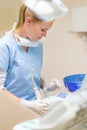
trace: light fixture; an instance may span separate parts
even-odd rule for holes
[[[87,38],[87,7],[76,7],[78,8],[73,8],[72,11],[72,32],[75,32],[79,34],[80,38],[84,39],[85,41]]]
[[[72,31],[77,32],[87,32],[87,7],[76,7],[78,8],[73,8],[72,11]]]

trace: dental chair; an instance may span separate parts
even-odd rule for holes
[[[68,97],[66,100],[56,103],[49,111],[48,113],[47,113],[43,116],[39,118],[33,119],[35,120],[26,121],[22,123],[16,125],[13,129],[14,130],[87,130],[87,88],[83,89],[77,91],[69,96]]]

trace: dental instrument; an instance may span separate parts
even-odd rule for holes
[[[41,99],[42,98],[37,86],[34,80],[34,69],[32,69],[32,76],[31,76],[33,87],[34,91],[36,95],[37,99]]]
[[[45,77],[44,80],[44,98],[47,98],[48,96],[47,83],[47,81]]]

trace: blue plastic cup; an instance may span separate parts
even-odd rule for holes
[[[65,86],[68,90],[68,91],[73,92],[80,88],[82,86],[84,78],[86,74],[73,74],[75,75],[71,75],[64,77],[63,81]]]

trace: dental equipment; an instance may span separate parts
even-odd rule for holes
[[[48,96],[47,85],[47,81],[45,77],[44,80],[44,98],[47,98]]]
[[[65,94],[63,97],[66,99],[64,100],[60,102],[56,102],[58,103],[54,104],[54,107],[51,108],[46,114],[39,118],[22,123],[19,124],[12,129],[15,130],[59,130],[57,129],[62,130],[87,130],[87,74],[86,74],[83,81],[82,86],[83,87],[81,87],[74,92],[70,94],[67,98],[65,98]],[[62,95],[60,94],[56,96],[58,96],[58,97]],[[53,101],[53,96],[52,99]],[[50,99],[49,97],[48,99]]]
[[[66,102],[70,103],[70,105],[78,105],[81,106],[82,104],[84,104],[85,101],[87,101],[86,96],[87,95],[87,74],[84,74],[82,81],[80,82],[81,86],[77,89],[72,94],[70,94],[70,96],[67,98]],[[79,87],[78,83],[79,81],[77,80],[77,81],[75,81]],[[79,80],[80,80],[80,77],[79,77]],[[73,82],[74,82],[74,81]],[[73,98],[72,98],[73,97]]]
[[[62,130],[87,130],[87,74],[86,74],[83,81],[82,86],[83,87],[81,87],[74,92],[70,94],[66,99],[64,94],[64,98],[65,98],[63,101],[59,102],[58,101],[55,105],[54,103],[54,107],[51,108],[46,114],[39,118],[22,123],[19,124],[12,129],[15,130],[59,130],[57,129]],[[58,95],[56,96],[58,97],[62,95],[60,94]],[[53,101],[53,96],[52,99]],[[51,98],[46,98],[49,99]]]
[[[47,84],[46,86],[43,87],[45,87],[44,90],[44,99],[43,100],[47,102],[49,105],[49,110],[51,108],[57,103],[61,101],[61,98],[59,98],[56,96],[48,96],[47,88]],[[32,82],[33,86],[37,99],[42,99],[41,95],[36,84],[34,80],[34,69],[32,69]],[[46,78],[45,80],[45,85],[46,83]],[[63,99],[62,98],[62,100],[63,100]]]
[[[41,95],[36,84],[34,80],[34,69],[32,69],[32,75],[31,79],[32,77],[32,82],[35,94],[36,94],[37,99],[41,99]]]

